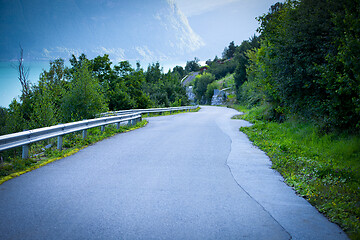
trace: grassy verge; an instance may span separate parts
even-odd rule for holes
[[[150,117],[163,116],[172,115],[184,113],[187,111],[176,111],[171,113],[170,112],[156,113],[150,113],[149,115],[147,114],[143,114],[143,117]],[[191,109],[190,112],[198,112],[201,108],[199,107],[195,109]]]
[[[132,126],[123,125],[118,130],[113,124],[106,127],[104,132],[102,133],[99,128],[89,129],[87,137],[84,140],[81,133],[74,133],[63,136],[63,151],[56,150],[56,138],[51,139],[32,144],[29,152],[31,157],[27,159],[22,159],[20,155],[21,153],[21,148],[9,150],[1,153],[2,162],[0,164],[0,184],[6,181],[25,173],[41,167],[52,162],[71,155],[92,144],[119,133],[127,132],[145,126],[148,122],[144,120]]]
[[[341,226],[351,239],[360,239],[360,136],[356,135],[334,134],[336,133],[323,134],[315,127],[309,123],[305,123],[293,120],[289,120],[282,123],[268,122],[260,119],[263,109],[257,108],[249,110],[239,106],[235,106],[236,109],[246,113],[242,118],[255,124],[250,127],[239,129],[243,132],[248,135],[249,139],[269,156],[273,163],[272,167],[281,173],[287,184],[293,187],[297,193],[305,198],[321,212],[331,220]]]

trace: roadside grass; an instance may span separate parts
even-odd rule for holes
[[[294,188],[298,194],[305,198],[330,220],[338,224],[348,235],[352,239],[360,239],[360,135],[354,135],[331,133],[325,134],[318,130],[315,126],[310,123],[302,122],[294,120],[288,120],[283,123],[269,122],[262,119],[264,109],[260,108],[247,109],[240,106],[232,106],[236,109],[246,114],[240,117],[255,124],[250,127],[242,127],[240,130],[246,134],[252,142],[265,152],[271,159],[273,168],[280,172],[288,185]],[[234,118],[241,118],[237,116]]]
[[[187,111],[177,111],[170,113],[171,112],[156,113],[142,114],[143,117],[154,117],[161,116],[174,115],[184,113]],[[191,109],[190,112],[197,112],[202,108],[198,107],[195,109]]]
[[[105,131],[101,132],[100,128],[93,128],[88,130],[87,137],[83,140],[81,131],[79,132],[68,134],[63,137],[63,150],[61,151],[57,149],[57,139],[54,138],[36,143],[30,145],[29,154],[31,158],[25,159],[21,159],[21,147],[8,150],[0,153],[1,158],[0,169],[0,184],[6,181],[55,161],[71,155],[88,146],[109,137],[116,135],[116,134],[131,131],[143,127],[147,124],[146,119],[131,126],[125,125],[121,125],[119,129],[118,129],[113,125],[106,126]]]

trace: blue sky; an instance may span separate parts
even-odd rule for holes
[[[0,0],[0,61],[15,60],[18,56],[18,43],[23,46],[26,59],[31,67],[31,81],[36,83],[40,73],[48,61],[61,57],[66,60],[73,54],[77,55],[84,53],[90,58],[107,53],[114,63],[123,60],[128,60],[134,64],[138,59],[145,69],[149,63],[158,61],[166,70],[177,65],[185,65],[186,61],[196,57],[203,61],[221,55],[225,47],[232,41],[237,45],[246,40],[256,33],[259,24],[255,18],[267,12],[271,5],[277,2],[272,0],[155,0],[151,1],[139,0],[126,1],[122,0],[39,0],[35,2],[30,0],[14,0],[10,1]],[[13,98],[20,94],[20,85],[16,77],[16,71],[0,67],[0,106],[7,106]],[[33,64],[34,60],[41,64]]]

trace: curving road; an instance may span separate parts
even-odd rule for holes
[[[89,147],[72,156],[63,159],[4,183],[0,187],[0,239],[277,239],[348,239],[337,225],[331,223],[303,199],[297,196],[292,189],[285,185],[280,175],[270,168],[271,164],[266,155],[251,144],[245,135],[238,131],[239,127],[248,124],[244,121],[230,119],[237,111],[231,109],[215,107],[203,107],[199,112],[151,118],[145,128],[112,137]]]

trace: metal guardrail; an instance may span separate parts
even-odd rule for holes
[[[177,111],[187,111],[198,108],[198,105],[194,106],[190,106],[178,107],[160,108],[142,109],[120,110],[122,111],[112,111],[100,114],[101,117],[108,116],[120,115],[124,114],[135,113],[148,114],[149,116],[149,113],[156,113],[169,112],[171,113]]]
[[[57,145],[57,149],[62,150],[63,135],[76,132],[83,131],[83,138],[86,138],[87,133],[87,129],[98,127],[101,127],[101,131],[105,131],[105,126],[111,124],[116,124],[118,130],[121,122],[128,122],[128,125],[132,125],[141,120],[144,113],[156,113],[189,110],[197,108],[197,106],[191,106],[189,107],[161,108],[128,110],[104,113],[100,115],[103,117],[93,119],[57,125],[49,127],[40,128],[11,134],[4,135],[0,136],[0,151],[8,150],[9,149],[22,146],[22,158],[29,158],[29,144],[48,139],[58,137]]]

